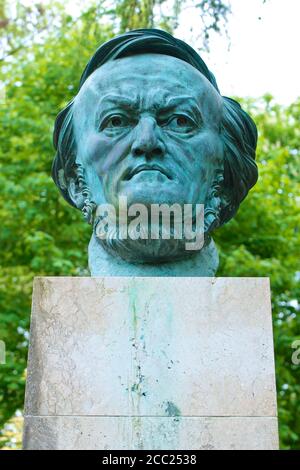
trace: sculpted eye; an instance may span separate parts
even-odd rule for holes
[[[182,127],[184,127],[188,125],[189,123],[188,119],[184,116],[179,116],[175,118],[176,120],[176,122],[177,126]]]
[[[176,132],[183,132],[187,133],[192,131],[196,129],[197,125],[196,124],[192,119],[185,115],[174,115],[162,126],[166,128]]]
[[[125,120],[122,116],[118,115],[114,116],[112,116],[107,122],[106,127],[124,127],[125,121]]]
[[[128,127],[129,123],[127,118],[125,116],[119,115],[114,115],[104,120],[104,121],[100,126],[100,130],[107,129],[120,129],[126,127]]]

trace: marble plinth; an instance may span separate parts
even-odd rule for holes
[[[278,444],[275,379],[269,279],[263,278],[153,278],[104,277],[86,278],[35,278],[33,296],[30,344],[25,409],[24,449],[276,449]]]

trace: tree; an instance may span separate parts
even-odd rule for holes
[[[298,124],[300,117],[300,100],[286,108],[276,105],[270,96],[265,96],[264,99],[254,102],[245,103],[256,122],[259,130],[259,143],[257,153],[260,176],[257,184],[241,207],[236,218],[216,233],[215,239],[220,246],[221,264],[218,276],[256,276],[271,277],[272,304],[275,344],[275,355],[281,447],[287,449],[300,448],[300,366],[292,363],[293,342],[300,339],[300,307],[297,301],[300,297],[299,257],[300,249],[300,185],[299,174],[300,152],[300,133]]]
[[[181,12],[186,8],[196,7],[199,13],[199,35],[205,48],[208,48],[210,33],[213,31],[220,33],[226,29],[226,24],[228,17],[231,12],[230,1],[226,0],[201,0],[197,2],[185,0],[173,0],[172,2],[165,0],[117,0],[116,5],[116,11],[117,15],[120,19],[120,31],[124,32],[131,29],[140,28],[149,28],[158,27],[166,30],[172,32],[178,25]]]
[[[89,229],[81,220],[80,213],[70,209],[58,194],[50,176],[51,165],[54,153],[51,136],[55,115],[74,94],[80,77],[78,71],[83,69],[94,47],[113,35],[112,26],[95,22],[93,11],[87,9],[83,18],[70,28],[68,19],[64,17],[64,28],[49,33],[47,40],[19,50],[13,61],[7,62],[1,71],[1,78],[5,86],[5,98],[0,110],[1,145],[0,152],[0,215],[2,222],[0,237],[1,252],[0,285],[0,337],[6,344],[6,364],[0,366],[0,425],[13,415],[16,409],[22,409],[24,398],[25,371],[27,355],[30,304],[33,276],[38,275],[76,275],[84,273],[87,265],[85,252],[88,240]]]
[[[210,32],[215,31],[220,33],[225,30],[227,20],[230,13],[230,0],[204,0],[188,2],[188,0],[175,0],[171,3],[166,0],[116,0],[113,4],[105,0],[90,0],[84,10],[80,10],[72,16],[62,11],[62,3],[58,1],[42,2],[35,0],[29,5],[20,0],[12,2],[5,0],[0,0],[0,51],[0,63],[8,60],[13,56],[26,48],[30,48],[33,42],[42,42],[57,31],[65,30],[81,19],[93,28],[97,22],[105,17],[115,25],[115,32],[123,32],[137,28],[159,27],[171,32],[178,24],[180,14],[184,8],[196,7],[199,12],[199,35],[202,39],[204,46],[208,46]],[[92,26],[90,19],[94,20]],[[83,24],[83,30],[87,31]]]

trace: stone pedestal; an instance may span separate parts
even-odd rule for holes
[[[34,284],[25,412],[24,449],[155,449],[277,449],[278,445],[273,345],[269,280],[265,278],[145,278],[111,277],[83,278],[35,278]]]

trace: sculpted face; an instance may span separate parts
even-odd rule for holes
[[[89,246],[89,266],[92,275],[137,273],[130,264],[142,263],[151,275],[161,275],[160,266],[165,263],[166,275],[174,275],[175,271],[210,276],[217,271],[218,257],[211,235],[214,230],[230,220],[235,214],[251,187],[256,183],[258,174],[255,159],[257,140],[257,130],[254,122],[236,101],[220,94],[215,77],[200,56],[189,45],[165,32],[157,29],[141,29],[128,32],[111,39],[97,49],[88,62],[81,76],[78,93],[57,116],[54,127],[53,140],[56,153],[52,166],[52,176],[64,198],[73,206],[81,211],[85,220],[92,225],[92,234]]]
[[[141,54],[108,62],[99,68],[86,80],[74,102],[73,119],[77,151],[77,160],[84,166],[87,185],[96,204],[107,202],[117,206],[119,196],[127,196],[128,204],[139,203],[147,204],[200,203],[205,204],[217,172],[223,171],[223,148],[220,136],[220,128],[222,116],[222,98],[204,76],[192,66],[174,57],[158,54]]]

